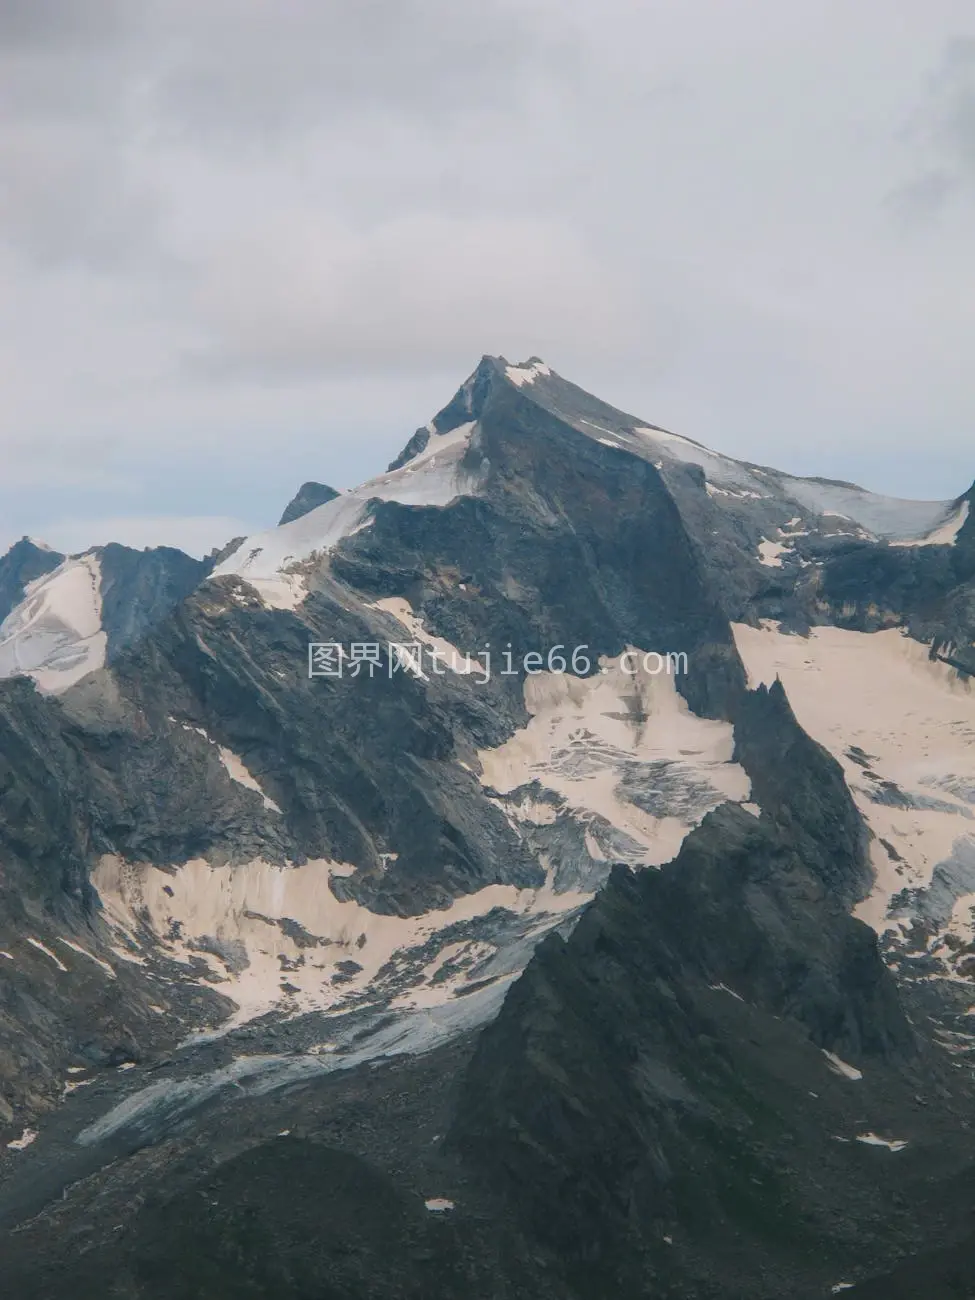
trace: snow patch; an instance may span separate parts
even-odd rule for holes
[[[723,983],[709,985],[709,988],[714,991],[721,991],[728,994],[737,1000],[743,1003],[745,1000],[736,992]]]
[[[857,486],[796,477],[781,472],[748,465],[716,452],[682,435],[638,424],[632,431],[668,460],[697,465],[705,471],[707,492],[712,498],[770,499],[776,496],[797,503],[807,511],[822,517],[847,519],[858,528],[850,535],[898,540],[933,537],[935,530],[945,530],[944,541],[956,535],[965,519],[951,516],[953,503],[941,501],[916,501],[887,497],[867,491]],[[801,520],[796,515],[788,526],[795,527]]]
[[[758,549],[761,564],[768,567],[782,568],[781,556],[789,551],[789,547],[778,542],[768,540],[763,538],[759,544]]]
[[[38,1138],[38,1132],[29,1128],[25,1128],[20,1138],[11,1141],[6,1144],[7,1149],[14,1151],[23,1151],[28,1147]]]
[[[826,1058],[830,1068],[834,1073],[852,1081],[860,1081],[863,1077],[862,1071],[842,1060],[838,1055],[823,1049],[823,1054]]]
[[[514,825],[523,814],[516,810],[523,801],[515,792],[534,781],[559,798],[555,801],[595,832],[599,826],[610,828],[618,842],[612,856],[638,864],[660,865],[673,859],[687,834],[712,809],[725,800],[744,801],[750,796],[750,783],[742,767],[732,762],[733,734],[730,724],[696,717],[676,690],[673,676],[646,672],[642,651],[634,651],[626,662],[635,672],[623,668],[623,657],[600,660],[600,671],[584,678],[565,673],[539,673],[526,678],[523,691],[530,722],[497,749],[479,751],[482,784],[502,795]]]
[[[300,573],[284,571],[274,577],[262,577],[248,576],[246,580],[254,589],[266,607],[279,610],[295,611],[303,602],[309,593],[306,579]]]
[[[94,1083],[97,1080],[93,1077],[88,1079],[78,1080],[70,1080],[65,1082],[62,1089],[61,1097],[62,1101],[75,1092]]]
[[[768,496],[768,485],[758,479],[744,466],[735,460],[712,451],[703,445],[681,435],[643,425],[636,425],[633,431],[645,444],[649,443],[668,460],[697,465],[705,471],[707,481],[714,490],[709,494],[713,496],[724,492],[730,495],[748,495],[756,499]]]
[[[549,367],[542,361],[534,361],[521,366],[513,365],[506,366],[505,374],[508,380],[518,387],[534,383],[541,376],[548,376],[552,373]]]
[[[768,494],[743,489],[721,488],[707,480],[704,487],[708,495],[713,498],[724,497],[746,500],[768,499]]]
[[[899,1151],[907,1147],[908,1142],[903,1140],[890,1140],[882,1138],[872,1132],[856,1136],[856,1141],[862,1144],[879,1147],[883,1147],[893,1152]]]
[[[282,810],[265,792],[247,768],[240,757],[224,746],[218,746],[220,760],[231,779],[239,785],[260,795],[265,808],[281,815]]]
[[[260,795],[265,808],[281,815],[282,810],[265,792],[246,766],[240,757],[227,747],[220,745],[210,736],[206,730],[186,722],[182,722],[171,716],[167,719],[184,729],[200,736],[209,744],[216,747],[220,762],[232,781]]]
[[[167,870],[104,856],[91,876],[109,925],[149,960],[157,956],[187,964],[205,962],[209,969],[208,981],[236,1002],[239,1009],[221,1032],[277,1006],[295,1012],[344,1008],[374,999],[394,999],[400,1008],[435,1007],[465,993],[475,973],[477,981],[519,973],[541,935],[588,901],[588,894],[494,885],[454,900],[447,908],[408,918],[380,915],[353,901],[340,901],[328,887],[331,876],[351,873],[350,865],[317,860],[283,868],[258,859],[238,866],[214,866],[199,858]],[[450,979],[427,984],[431,963],[459,928],[465,933],[466,961]],[[496,938],[489,948],[478,950],[479,925]],[[484,960],[497,952],[497,962],[487,970]],[[453,934],[439,941],[438,933],[453,929]],[[507,931],[497,915],[507,916]]]

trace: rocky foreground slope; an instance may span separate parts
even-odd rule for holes
[[[967,1244],[975,1150],[970,1021],[975,867],[974,527],[968,493],[951,502],[903,502],[735,461],[606,406],[534,360],[519,366],[489,357],[383,475],[346,494],[306,484],[277,528],[241,541],[211,564],[52,557],[24,542],[0,564],[7,666],[0,699],[0,1259],[15,1295],[184,1296],[820,1296],[875,1276],[901,1287],[921,1250],[935,1251],[942,1295]]]

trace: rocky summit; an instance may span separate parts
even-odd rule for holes
[[[230,543],[208,560],[112,545],[65,557],[25,537],[0,560],[0,1291],[19,1300],[772,1300],[784,1296],[956,1297],[975,1295],[975,929],[975,487],[948,501],[903,501],[734,459],[605,404],[539,361],[487,357],[383,473],[348,492],[306,481],[274,528]]]

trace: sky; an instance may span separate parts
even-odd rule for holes
[[[197,554],[273,522],[305,478],[348,487],[380,471],[488,352],[516,361],[534,354],[607,401],[727,453],[796,472],[850,479],[895,495],[952,499],[975,479],[975,12],[958,0],[478,0],[0,0],[0,551],[25,532],[69,552],[107,541],[179,545]]]

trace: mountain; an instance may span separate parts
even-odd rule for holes
[[[967,1250],[975,1159],[969,1011],[975,962],[975,738],[972,490],[949,502],[908,502],[734,460],[603,404],[533,358],[517,366],[489,356],[381,475],[315,506],[303,487],[281,525],[239,541],[209,563],[109,547],[64,560],[23,549],[0,570],[14,603],[0,635],[0,959],[0,1230],[9,1285],[22,1296],[238,1297],[814,1297],[868,1278],[907,1277],[924,1250],[951,1264]]]

